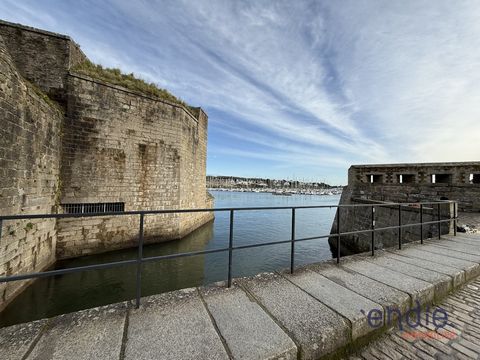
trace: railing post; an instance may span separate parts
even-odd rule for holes
[[[399,250],[401,250],[402,246],[402,212],[401,205],[399,205],[399,213],[398,222],[399,226],[398,231],[398,240]]]
[[[336,228],[337,234],[337,265],[340,261],[341,250],[340,245],[340,211],[341,207],[339,205],[337,208],[337,230]]]
[[[144,215],[142,212],[140,215],[140,220],[139,239],[138,243],[137,262],[136,288],[136,308],[138,309],[140,305],[141,293],[141,279],[142,267],[143,249],[144,227]]]
[[[437,213],[438,229],[438,239],[441,239],[441,224],[440,220],[441,222],[440,209],[440,205],[442,204],[438,203],[437,206]]]
[[[0,218],[0,241],[1,243],[2,233],[3,221],[4,220]]]
[[[230,219],[229,240],[229,248],[228,269],[228,274],[227,287],[229,288],[231,287],[232,279],[232,267],[233,247],[233,237],[234,217],[234,210],[230,210]]]
[[[295,247],[294,249],[295,241],[295,208],[292,208],[291,221],[291,245],[290,264],[290,273],[293,274],[294,270],[294,257]]]
[[[373,257],[375,254],[375,206],[372,205],[372,212],[371,210],[372,219],[371,230],[372,228],[371,241],[371,252]]]
[[[454,202],[454,236],[457,236],[457,202]],[[0,230],[0,235],[1,233],[1,228]],[[0,223],[1,225],[1,220]]]
[[[421,244],[425,243],[424,242],[423,237],[423,204],[420,204],[420,232],[421,232],[420,236]]]

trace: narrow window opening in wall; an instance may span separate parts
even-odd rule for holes
[[[480,184],[480,174],[470,174],[469,181],[472,184]]]
[[[450,174],[432,174],[431,177],[431,182],[434,183],[451,183],[452,175]]]
[[[398,184],[399,183],[414,183],[415,181],[415,175],[413,174],[399,174],[401,175],[397,175]]]
[[[377,175],[371,174],[373,175],[367,175],[368,182],[371,183],[382,183],[383,181],[383,175]]]
[[[62,204],[63,212],[67,214],[95,213],[123,212],[125,211],[125,203],[121,202],[116,203],[88,203],[66,204]]]

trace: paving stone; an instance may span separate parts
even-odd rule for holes
[[[428,244],[423,246],[422,249],[423,250],[433,253],[438,254],[449,256],[454,258],[466,260],[475,263],[479,264],[480,262],[480,256],[478,255],[469,254],[451,249],[447,249],[441,246],[437,245],[432,245]]]
[[[346,319],[300,289],[278,274],[260,274],[254,277],[242,280],[242,284],[283,327],[300,347],[300,351],[302,359],[315,359],[327,354],[345,345],[351,341],[351,327]]]
[[[475,352],[465,347],[464,346],[454,342],[451,346],[456,350],[465,355],[474,359],[478,358],[478,353]]]
[[[132,310],[129,317],[128,338],[125,349],[125,359],[163,359],[168,360],[179,359],[229,359],[228,355],[203,303],[196,289],[186,289],[149,297],[143,299],[141,308]]]
[[[256,302],[247,296],[245,292],[236,286],[230,288],[218,287],[206,287],[202,289],[202,295],[216,323],[232,354],[235,359],[297,359],[297,349],[295,344],[288,336]]]
[[[447,355],[452,353],[452,348],[448,346],[439,340],[437,339],[433,339],[429,338],[431,339],[424,339],[425,342],[437,349],[437,351],[440,351]]]
[[[390,347],[389,344],[387,344],[384,342],[380,343],[377,343],[376,349],[380,351],[389,357],[390,359],[397,360],[403,359],[403,355],[394,348]]]
[[[416,354],[410,350],[409,351],[410,346],[409,343],[404,340],[399,338],[400,337],[389,336],[391,337],[382,338],[382,341],[385,341],[386,344],[392,348],[397,349],[405,358],[413,360],[416,360],[417,358]]]
[[[454,267],[459,269],[465,271],[465,276],[467,281],[472,279],[480,275],[480,267],[478,263],[461,259],[447,255],[433,252],[425,250],[424,246],[420,247],[412,247],[402,250],[402,255],[411,257],[415,257],[424,260],[435,262],[439,264],[444,264],[448,266]]]
[[[399,261],[391,257],[380,256],[378,257],[373,257],[367,260],[368,261],[373,263],[390,269],[397,272],[428,282],[433,284],[435,289],[435,297],[440,299],[446,296],[453,288],[453,279],[446,275],[414,265]]]
[[[434,286],[431,284],[422,280],[417,279],[369,262],[367,261],[347,261],[349,260],[343,262],[342,266],[390,286],[409,294],[412,300],[412,305],[414,305],[417,300],[422,304],[431,303],[434,298]]]
[[[480,347],[479,345],[465,339],[460,339],[457,343],[477,353],[477,356],[480,356]]]
[[[382,305],[384,309],[391,308],[400,309],[402,312],[408,309],[410,305],[410,298],[408,294],[385,284],[374,280],[349,269],[337,265],[325,264],[314,264],[316,265],[307,266],[308,269],[315,271],[340,285],[353,291],[373,301]]]
[[[478,244],[473,244],[465,243],[459,240],[449,240],[447,241],[438,242],[430,241],[429,240],[428,244],[438,246],[443,248],[452,249],[452,250],[464,253],[480,256],[480,243]]]
[[[422,351],[433,357],[434,357],[437,355],[438,351],[437,349],[426,343],[422,340],[422,341],[417,342],[413,345],[416,347],[421,351]]]
[[[39,335],[42,329],[46,326],[47,320],[40,320],[28,323],[16,325],[0,329],[0,349],[1,359],[6,360],[17,360],[23,359],[32,344]]]
[[[447,275],[452,277],[453,281],[453,285],[455,288],[463,284],[466,280],[464,271],[460,269],[431,261],[414,257],[410,257],[406,255],[404,251],[398,250],[393,251],[386,251],[384,256],[400,261],[414,265],[425,269],[429,269],[439,273]]]
[[[457,236],[451,236],[447,237],[447,240],[451,240],[460,241],[464,243],[467,243],[475,245],[479,245],[480,243],[480,237],[475,237],[471,235],[462,235],[462,234],[457,232]]]
[[[301,271],[297,271],[293,274],[283,274],[287,279],[291,281],[318,300],[349,320],[352,327],[352,338],[353,340],[366,335],[374,330],[383,326],[384,310],[382,306],[362,296],[311,270],[306,269]],[[382,320],[377,323],[369,324],[367,315],[371,310],[379,312]]]
[[[59,316],[51,320],[39,341],[34,348],[27,359],[41,359],[58,360],[63,359],[67,360],[74,359],[119,359],[127,310],[126,303],[119,303],[121,304],[111,305]]]

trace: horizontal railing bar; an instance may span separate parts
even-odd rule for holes
[[[18,220],[27,219],[78,218],[91,217],[114,216],[145,215],[156,215],[165,214],[186,213],[209,212],[225,212],[233,210],[236,211],[250,211],[273,210],[310,209],[333,208],[358,207],[377,207],[400,206],[417,209],[417,206],[421,204],[426,205],[447,204],[454,203],[453,201],[445,200],[446,201],[414,203],[383,203],[361,204],[348,204],[326,205],[293,206],[289,207],[251,207],[229,208],[217,208],[183,209],[151,210],[116,212],[92,213],[68,214],[35,214],[13,215],[4,215],[0,216],[0,220]]]
[[[106,269],[121,266],[136,264],[138,260],[123,260],[125,261],[114,262],[63,269],[47,271],[43,272],[9,276],[5,277],[0,277],[0,283],[47,277],[74,273],[93,270]],[[237,250],[253,248],[271,245],[284,244],[294,242],[299,242],[324,238],[349,235],[363,233],[368,233],[388,230],[422,225],[422,223],[416,223],[412,224],[405,224],[387,227],[352,231],[348,232],[334,233],[311,237],[278,241],[238,246],[231,248]],[[219,249],[201,250],[192,252],[155,256],[141,258],[141,263],[155,261],[200,255],[225,252],[230,248],[217,248]],[[424,225],[450,222],[459,218],[457,217],[437,221],[423,222]]]
[[[345,235],[349,235],[361,233],[368,233],[382,231],[395,229],[407,227],[420,226],[422,223],[411,223],[413,224],[408,224],[396,225],[387,227],[379,228],[372,229],[358,230],[347,232],[343,232],[339,234],[335,233],[330,234],[325,236],[326,237],[334,237],[339,235],[341,236]],[[437,221],[423,222],[423,226],[424,225],[441,223],[453,221],[455,218],[451,218],[443,220]]]

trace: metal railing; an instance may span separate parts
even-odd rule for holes
[[[375,232],[393,229],[399,229],[398,242],[398,248],[402,249],[402,228],[420,226],[421,241],[423,245],[423,226],[433,224],[438,224],[438,237],[441,238],[441,224],[446,222],[453,223],[454,235],[456,235],[457,219],[457,203],[453,201],[438,201],[436,202],[408,203],[386,203],[304,206],[282,207],[254,207],[232,208],[196,209],[162,210],[93,213],[63,214],[18,215],[0,216],[0,240],[3,221],[14,220],[39,219],[53,219],[74,218],[139,215],[139,223],[138,249],[136,259],[112,262],[32,273],[6,276],[0,277],[0,283],[55,276],[87,271],[104,269],[136,264],[136,307],[140,307],[142,271],[142,264],[148,262],[224,252],[228,252],[228,265],[227,286],[231,287],[232,279],[233,251],[280,244],[290,244],[290,272],[293,273],[295,269],[295,243],[300,242],[333,237],[337,237],[337,264],[341,260],[341,237],[354,234],[371,233],[371,255],[375,256]],[[208,250],[203,250],[156,256],[143,257],[144,241],[144,222],[147,215],[193,213],[200,212],[229,212],[229,236],[228,247]],[[260,210],[291,210],[291,239],[244,245],[234,246],[234,212],[253,211]],[[331,233],[327,235],[299,238],[295,238],[295,218],[297,209],[320,209],[323,208],[337,208],[336,219],[336,233]],[[371,228],[369,229],[341,232],[341,216],[340,209],[353,207],[371,207]],[[399,212],[398,225],[376,228],[376,209],[382,207],[391,207],[398,206]],[[411,209],[419,209],[420,215],[420,223],[402,224],[402,206]],[[425,222],[423,221],[424,205],[432,206],[437,204],[437,220]],[[440,209],[442,204],[453,204],[453,218],[449,210],[450,218],[441,220]]]

